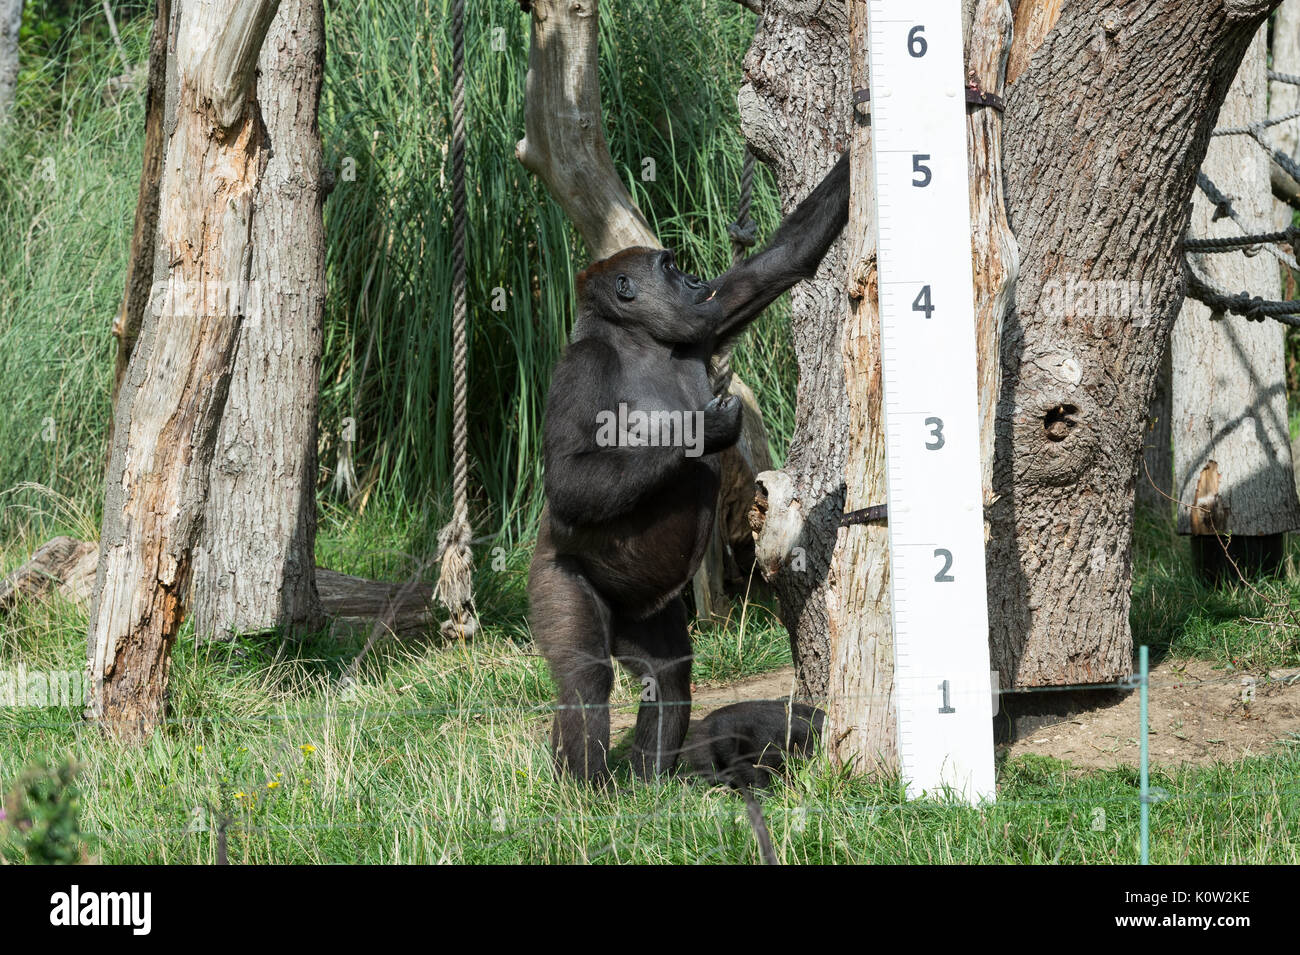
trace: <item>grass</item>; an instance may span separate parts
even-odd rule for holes
[[[339,682],[363,642],[360,636],[287,642],[270,635],[196,648],[184,630],[175,652],[169,724],[140,749],[120,748],[80,721],[75,708],[0,708],[0,791],[33,765],[71,758],[78,765],[79,815],[90,858],[121,863],[215,861],[215,818],[228,813],[231,861],[294,863],[357,862],[756,862],[753,839],[736,796],[683,777],[652,786],[634,783],[622,768],[611,791],[599,795],[553,778],[546,739],[552,690],[544,663],[531,646],[524,620],[527,551],[503,550],[495,569],[479,573],[483,635],[466,647],[421,640],[377,643],[350,686]],[[1131,768],[1086,773],[1046,757],[1022,756],[999,766],[999,802],[981,810],[902,798],[896,781],[850,778],[820,757],[796,768],[765,800],[777,852],[785,862],[1133,863],[1137,860],[1137,775]],[[1299,737],[1279,742],[1270,754],[1224,765],[1154,772],[1152,784],[1170,795],[1151,812],[1153,862],[1300,863],[1300,741]],[[1175,543],[1150,521],[1139,529],[1133,626],[1169,655],[1206,657],[1224,663],[1254,639],[1257,596],[1240,590],[1215,592],[1184,585]],[[758,603],[695,635],[697,683],[724,683],[789,664],[788,641],[769,608]],[[0,670],[77,670],[83,663],[86,610],[58,602],[24,607],[0,635]],[[396,519],[365,516],[342,522],[325,514],[321,545],[351,569],[398,568],[403,542]],[[1257,650],[1256,666],[1296,665],[1300,657],[1293,639]],[[638,697],[635,682],[621,675],[614,699],[629,708]],[[1300,594],[1300,580],[1265,584],[1269,595]],[[0,562],[12,564],[18,552],[5,549]]]

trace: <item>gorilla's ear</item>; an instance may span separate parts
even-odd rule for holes
[[[637,294],[636,284],[626,275],[619,273],[616,278],[616,293],[619,299],[626,301],[631,301],[635,299]]]

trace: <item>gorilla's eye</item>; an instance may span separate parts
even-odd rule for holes
[[[636,288],[635,283],[624,274],[619,274],[616,279],[616,293],[620,299],[627,301],[633,300],[636,296]]]

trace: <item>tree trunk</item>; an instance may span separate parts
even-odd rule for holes
[[[1276,72],[1286,74],[1300,74],[1300,0],[1284,0],[1274,15],[1271,50],[1271,68]],[[1279,117],[1300,108],[1300,86],[1276,81],[1268,81],[1268,116]],[[1292,119],[1269,128],[1269,137],[1279,152],[1294,159],[1300,152],[1300,120]],[[1275,188],[1279,186],[1293,196],[1300,200],[1300,185],[1274,163],[1270,171]],[[1290,204],[1279,199],[1274,204],[1276,228],[1283,229],[1291,224],[1294,210]]]
[[[1012,41],[1005,73],[1005,82],[1012,85],[1028,68],[1032,57],[1042,45],[1044,40],[1060,16],[1063,0],[1020,0],[1015,10]]]
[[[12,101],[15,90],[19,63],[18,41],[22,18],[24,0],[0,0],[0,121],[4,120]]]
[[[831,247],[812,280],[797,284],[792,291],[791,333],[799,370],[795,427],[784,469],[758,475],[762,496],[755,513],[756,543],[760,566],[779,598],[782,621],[789,630],[800,695],[823,700],[828,694],[831,656],[830,616],[839,597],[830,571],[845,501],[845,468],[849,449],[849,412],[842,351],[844,337],[847,243],[842,238]],[[793,4],[765,3],[745,63],[746,79],[738,94],[742,130],[756,156],[773,168],[786,212],[820,181],[852,138],[852,82],[849,73],[849,10],[843,0],[807,0]],[[845,613],[871,612],[871,604],[845,605]],[[861,182],[861,156],[855,160],[855,182]],[[852,534],[867,536],[873,532],[857,528]]]
[[[1170,344],[1167,340],[1162,347],[1162,356],[1147,416],[1143,447],[1139,463],[1135,496],[1136,504],[1154,515],[1169,516],[1173,499],[1172,394],[1172,358]]]
[[[159,186],[165,141],[164,134],[164,115],[167,103],[166,80],[172,25],[170,0],[157,0],[151,35],[147,82],[146,121],[142,168],[123,300],[113,323],[112,332],[117,341],[111,406],[115,408],[123,379],[139,334],[145,310],[148,306],[154,274],[155,244],[157,233]],[[113,442],[113,421],[109,422],[109,447]]]
[[[1296,499],[1289,441],[1283,326],[1275,321],[1254,322],[1236,315],[1214,316],[1203,303],[1187,299],[1175,325],[1172,340],[1174,446],[1179,532],[1208,539],[1192,541],[1199,568],[1212,580],[1226,572],[1223,547],[1214,535],[1231,534],[1234,561],[1274,552],[1280,560],[1281,540],[1260,540],[1300,527],[1300,503]],[[1273,215],[1269,158],[1248,135],[1214,136],[1202,166],[1203,173],[1232,200],[1234,211],[1249,232],[1271,231]],[[1193,268],[1217,288],[1271,298],[1279,295],[1279,265],[1263,248],[1252,255],[1236,252],[1189,255]],[[1219,126],[1244,126],[1266,118],[1266,35],[1262,28],[1251,44],[1219,114]],[[1220,210],[1199,190],[1194,197],[1189,235],[1196,238],[1241,236],[1244,227]]]
[[[282,627],[296,632],[319,626],[323,618],[314,575],[316,457],[319,371],[326,286],[321,145],[317,117],[324,58],[323,9],[320,0],[282,0],[258,60],[257,101],[271,152],[254,197],[250,242],[250,299],[208,479],[209,488],[199,546],[195,549],[192,603],[196,633],[204,638]]]
[[[845,530],[835,556],[830,621],[829,736],[837,759],[860,768],[897,766],[897,752],[888,532],[883,526],[855,525]],[[847,512],[886,500],[885,443],[875,252],[875,206],[872,185],[870,125],[858,123],[854,144],[854,189],[848,231],[850,312],[844,338],[844,364],[849,410],[849,452],[845,466]],[[998,347],[1001,321],[1013,289],[1018,252],[1005,217],[1001,165],[1001,117],[994,108],[976,107],[968,110],[970,205],[984,501],[990,503],[995,418],[1000,370]],[[1006,55],[1012,36],[1011,10],[1004,0],[982,0],[964,6],[968,79],[986,93],[1000,96]],[[850,3],[853,87],[867,88],[867,0]]]
[[[999,411],[989,558],[991,643],[993,666],[1017,686],[1111,681],[1131,673],[1132,642],[1129,624],[1132,513],[1137,460],[1164,339],[1182,300],[1181,239],[1186,229],[1194,181],[1221,103],[1249,41],[1273,4],[1263,0],[1159,0],[1149,3],[1069,4],[1008,95],[1004,147],[1009,219],[1023,253],[1015,301],[1003,330],[1003,389]]]
[[[843,528],[832,555],[832,571],[826,585],[830,655],[827,688],[829,749],[833,758],[860,771],[897,769],[898,756],[888,527],[860,524]],[[872,127],[865,119],[854,123],[851,164],[852,186],[846,239],[849,313],[844,328],[841,357],[848,408],[847,454],[844,461],[845,511],[863,508],[886,501],[885,438],[883,427],[883,386],[879,316]],[[850,86],[868,89],[868,0],[849,0]]]
[[[87,636],[92,698],[87,714],[129,740],[145,737],[163,716],[171,647],[179,628],[207,494],[207,480],[240,332],[252,248],[253,204],[269,155],[264,126],[251,92],[258,55],[276,8],[276,0],[184,0],[176,38],[174,85],[177,109],[169,113],[159,207],[155,286],[165,283],[146,315],[118,402],[109,469],[95,595]]]
[[[594,261],[630,246],[658,248],[662,245],[616,173],[604,134],[599,83],[599,0],[535,0],[531,5],[530,55],[526,84],[525,137],[515,146],[518,160],[542,180],[581,234]],[[692,587],[697,615],[705,619],[724,616],[724,542],[735,552],[749,552],[748,502],[738,508],[728,497],[720,496],[719,516],[711,542]],[[746,445],[763,449],[759,457],[746,456],[741,447],[723,457],[723,489],[752,488],[761,464],[767,464],[767,437],[760,411],[746,383],[733,376],[727,391],[742,398]]]

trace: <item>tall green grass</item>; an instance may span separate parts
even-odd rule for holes
[[[321,124],[326,160],[339,179],[326,204],[328,285],[321,423],[322,501],[332,519],[345,521],[361,500],[412,525],[405,544],[417,547],[445,513],[450,483],[450,45],[448,0],[397,4],[374,0],[329,3]],[[135,86],[119,98],[108,93],[122,66],[104,28],[99,4],[88,1],[71,31],[32,47],[59,55],[25,60],[18,110],[0,139],[0,475],[0,491],[26,481],[47,485],[95,512],[99,505],[113,349],[110,327],[122,290],[137,188],[143,125],[143,75],[149,27],[147,4],[123,5],[118,11],[128,60],[142,66]],[[509,3],[467,5],[469,363],[473,508],[482,532],[524,535],[540,505],[540,427],[549,376],[572,322],[572,278],[587,254],[558,206],[513,156],[522,131],[529,20]],[[753,16],[736,5],[648,3],[603,5],[601,78],[608,138],[616,166],[659,235],[696,271],[716,274],[730,261],[726,225],[734,216],[743,150],[734,101]],[[763,402],[778,458],[792,432],[794,367],[784,307],[776,307],[750,334],[734,362]],[[349,506],[329,489],[348,417],[356,423],[355,459],[363,494]],[[776,225],[779,200],[763,171],[757,178],[754,214],[764,235]],[[655,161],[655,181],[641,181],[643,158]],[[503,289],[504,311],[491,308],[497,288]],[[1,515],[0,534],[14,530]]]

